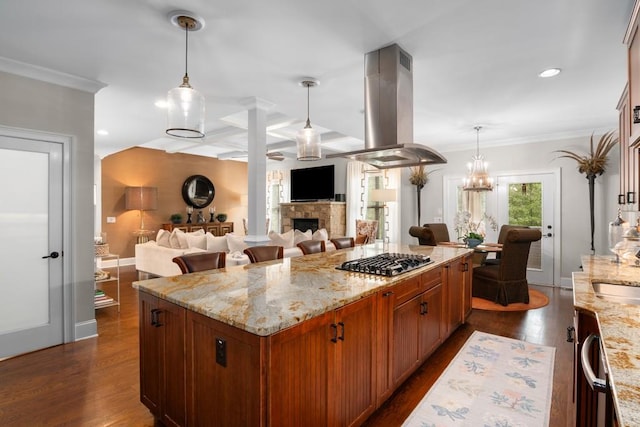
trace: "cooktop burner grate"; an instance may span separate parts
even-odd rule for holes
[[[341,270],[387,276],[393,276],[401,274],[431,263],[432,262],[429,256],[414,254],[385,253],[374,256],[344,262],[336,268]]]

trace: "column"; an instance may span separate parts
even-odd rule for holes
[[[248,215],[247,222],[248,234],[245,239],[246,243],[253,246],[268,243],[269,239],[266,233],[266,157],[267,149],[266,145],[267,117],[267,111],[275,105],[253,96],[244,103],[248,110]]]

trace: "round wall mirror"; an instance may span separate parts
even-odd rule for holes
[[[187,178],[184,183],[182,189],[182,195],[185,202],[189,205],[195,208],[200,209],[204,208],[210,204],[214,198],[215,194],[215,189],[213,183],[206,177],[202,175],[194,175]]]

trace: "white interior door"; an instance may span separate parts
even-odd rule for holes
[[[497,218],[499,224],[525,225],[540,229],[542,233],[541,241],[532,243],[530,251],[527,278],[530,283],[553,285],[560,282],[555,280],[557,267],[554,262],[554,256],[559,238],[559,214],[556,201],[559,196],[559,174],[554,171],[550,172],[502,175],[497,177]],[[511,212],[515,204],[515,200],[519,200],[518,206],[523,207],[522,200],[529,198],[530,204],[525,207],[531,211],[520,215],[516,212]],[[516,219],[521,217],[538,218],[538,220],[524,221]]]
[[[62,343],[64,338],[63,311],[63,249],[62,245],[63,203],[63,147],[61,143],[0,135],[0,237],[0,258],[3,262],[0,271],[0,358],[16,355]]]

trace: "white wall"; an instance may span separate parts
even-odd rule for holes
[[[74,309],[76,330],[89,335],[95,334],[95,312],[93,302],[94,297],[93,246],[94,220],[93,212],[94,122],[94,97],[92,93],[18,76],[0,71],[0,124],[12,127],[69,135],[73,138],[70,156],[71,176],[71,218],[72,230],[65,230],[66,234],[71,234],[71,248],[65,248],[64,255],[71,268],[71,278],[75,296],[75,305]],[[83,338],[76,334],[75,339]]]
[[[481,147],[481,152],[489,163],[489,173],[493,174],[501,171],[561,169],[561,251],[555,257],[561,261],[561,275],[563,284],[570,280],[571,272],[579,270],[581,255],[590,254],[590,233],[588,180],[577,169],[577,163],[572,159],[559,158],[555,150],[564,149],[586,154],[589,148],[589,137],[560,140],[556,140],[519,145],[496,147]],[[619,150],[616,146],[609,156],[607,171],[595,181],[595,228],[594,243],[597,254],[608,254],[608,223],[614,219],[618,208],[617,201],[619,177]],[[429,176],[429,181],[422,192],[422,223],[433,222],[435,217],[442,216],[443,204],[443,176],[448,175],[466,176],[466,165],[476,150],[454,152],[443,152],[449,163],[430,167],[426,170],[437,170]],[[415,187],[408,183],[408,168],[403,169],[403,183],[402,230],[407,230],[411,225],[415,225],[416,211]],[[415,243],[415,240],[405,233],[403,243]],[[598,140],[600,136],[594,136],[594,142]]]

